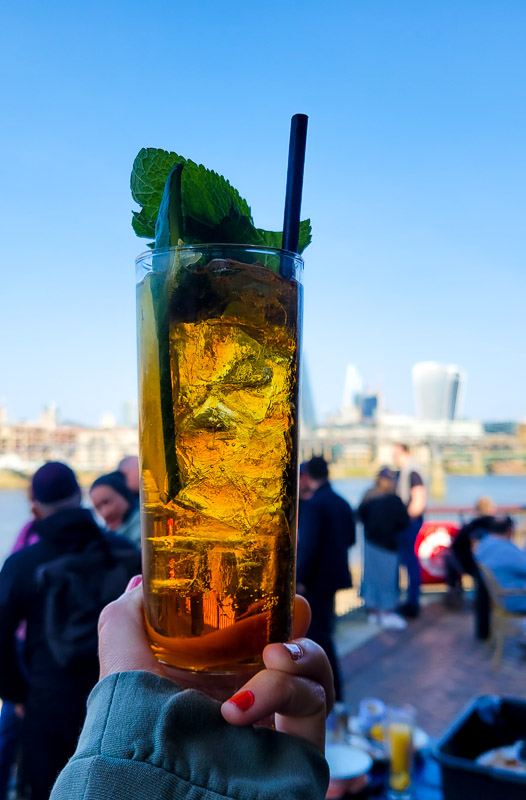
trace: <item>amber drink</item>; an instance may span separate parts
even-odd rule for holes
[[[265,644],[290,638],[294,590],[298,448],[298,393],[301,314],[300,257],[286,252],[231,245],[195,245],[154,251],[137,259],[142,547],[146,623],[152,646],[160,661],[181,669],[221,673],[239,672],[259,664]]]

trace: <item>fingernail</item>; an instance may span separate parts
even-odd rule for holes
[[[140,575],[135,575],[129,582],[127,586],[125,591],[128,592],[132,590],[141,584],[142,580],[142,576]]]
[[[232,703],[238,707],[242,711],[246,711],[254,705],[255,699],[253,692],[249,690],[244,690],[235,695],[227,701]]]
[[[298,661],[303,657],[304,653],[303,649],[297,644],[293,643],[284,643],[285,648],[289,651],[290,656],[293,661]]]

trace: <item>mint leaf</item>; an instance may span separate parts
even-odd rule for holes
[[[131,177],[131,186],[132,196],[135,202],[143,207],[138,215],[141,221],[137,222],[137,212],[133,212],[133,226],[138,236],[155,237],[155,226],[167,176],[177,164],[184,163],[185,159],[172,152],[154,148],[142,148],[134,160]],[[147,233],[139,233],[135,225],[138,224],[141,230],[147,230]]]
[[[265,247],[281,248],[282,233],[255,228],[249,205],[224,177],[175,153],[153,148],[142,148],[134,161],[131,178],[132,198],[142,207],[139,212],[133,211],[132,225],[137,236],[155,238],[155,247],[162,247],[176,244],[180,239],[188,244],[213,243],[217,242],[243,244]],[[311,241],[311,231],[310,220],[300,222],[299,250],[300,254]]]
[[[213,171],[191,161],[186,161],[182,179],[182,205],[183,217],[189,217],[209,227],[213,228],[219,225],[223,219],[229,215],[233,205],[239,214],[248,218],[252,222],[251,212],[247,203],[231,185],[227,180]]]
[[[143,209],[139,212],[132,212],[132,226],[137,236],[151,238],[155,237],[155,223],[152,224],[151,220],[146,216]]]
[[[259,243],[263,246],[274,248],[281,248],[282,242],[282,232],[268,231],[261,229],[257,229],[257,231],[260,236],[261,241]],[[302,253],[305,248],[312,242],[312,232],[310,220],[308,219],[300,222],[298,252]]]

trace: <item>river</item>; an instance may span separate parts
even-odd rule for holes
[[[499,505],[507,505],[526,506],[526,476],[485,475],[487,476],[446,476],[446,496],[438,502],[431,499],[430,504],[437,506],[471,506],[480,496],[489,496]],[[8,554],[17,533],[28,518],[28,504],[26,492],[22,490],[0,490],[0,564]],[[334,488],[345,497],[353,507],[357,506],[363,494],[372,482],[368,479],[356,478],[336,480],[333,483]]]

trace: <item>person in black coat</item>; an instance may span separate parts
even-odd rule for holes
[[[8,557],[0,573],[0,697],[16,704],[24,718],[22,738],[24,772],[31,789],[32,800],[46,800],[57,774],[74,751],[78,734],[83,722],[87,697],[98,679],[97,636],[98,615],[105,603],[119,596],[132,576],[140,572],[140,553],[125,537],[102,533],[90,511],[81,507],[81,492],[74,474],[70,468],[58,462],[49,462],[33,475],[31,491],[35,516],[34,530],[39,536],[38,542]],[[19,659],[16,646],[16,632],[21,622],[26,624],[23,664]]]
[[[297,580],[298,591],[305,596],[311,607],[312,617],[308,635],[325,650],[333,669],[336,699],[342,700],[341,681],[332,636],[334,624],[334,596],[338,590],[348,588],[352,585],[348,561],[348,551],[355,543],[355,522],[350,504],[334,491],[329,482],[328,464],[323,457],[313,457],[306,466],[312,492],[311,499],[303,501],[301,517],[298,533]]]
[[[378,624],[387,629],[402,630],[408,626],[405,620],[393,611],[398,601],[398,575],[399,569],[398,556],[400,536],[411,522],[405,505],[395,493],[396,474],[388,468],[382,468],[377,475],[374,486],[364,495],[358,510],[358,514],[364,526],[364,556],[361,595],[369,612],[368,621],[372,624]]]

